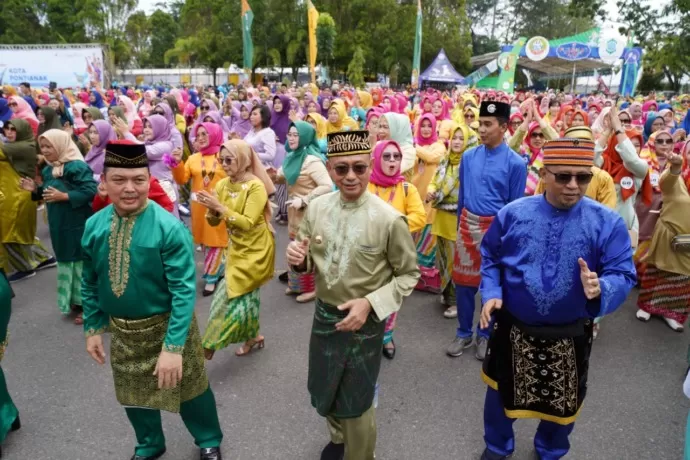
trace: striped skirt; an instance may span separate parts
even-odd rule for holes
[[[42,263],[50,259],[52,255],[43,245],[37,237],[33,245],[27,245],[12,243],[4,243],[3,245],[8,258],[9,269],[20,272],[28,272],[33,271]]]
[[[682,324],[686,322],[690,308],[690,276],[664,271],[651,264],[647,264],[646,269],[641,278],[641,287],[638,298],[638,308],[652,315],[656,315],[675,320]]]
[[[419,232],[415,232],[412,236],[416,246],[417,252],[418,265],[421,265],[425,267],[434,267],[436,255],[436,241],[437,237],[431,233],[432,224],[428,224]]]
[[[258,336],[259,330],[259,317],[260,295],[259,288],[235,298],[228,299],[225,278],[220,283],[212,301],[209,319],[202,341],[204,349],[217,350],[224,348],[233,343],[243,343]]]
[[[393,339],[393,335],[396,324],[398,312],[390,314],[386,321],[384,333],[383,343],[384,345],[390,343]]]
[[[315,291],[315,277],[314,273],[297,273],[292,266],[288,266],[288,288],[294,293],[299,294],[313,292]]]
[[[204,273],[202,277],[208,284],[216,284],[224,272],[225,266],[225,252],[224,248],[216,247],[205,247],[204,269]]]
[[[288,197],[287,186],[284,184],[278,184],[274,187],[276,188],[275,194],[276,204],[278,205],[278,209],[276,219],[281,220],[287,221],[288,219],[287,204],[286,204]]]
[[[58,262],[57,269],[57,296],[58,308],[63,315],[70,314],[72,306],[82,306],[81,286],[83,262],[79,261],[77,262]]]

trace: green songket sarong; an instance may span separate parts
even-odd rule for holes
[[[338,332],[334,326],[348,315],[348,311],[340,311],[334,306],[317,299],[309,351],[309,364],[308,387],[311,397],[312,404],[321,416],[332,416],[338,418],[358,418],[371,407],[381,363],[385,322],[376,322],[372,313],[361,329],[355,332]]]
[[[11,314],[11,298],[14,296],[12,290],[5,276],[4,271],[0,269],[0,362],[4,356],[5,351],[8,341],[8,326]],[[12,425],[18,417],[18,411],[9,394],[3,370],[0,367],[0,444],[3,443],[7,435],[11,430]]]
[[[158,389],[158,377],[153,375],[167,333],[170,314],[165,313],[141,319],[110,318],[111,346],[111,360],[117,400],[124,406],[162,410],[175,413],[180,413],[180,404],[201,395],[209,386],[205,367],[200,335],[196,317],[193,317],[182,353],[183,359],[183,376],[180,384],[172,389]]]

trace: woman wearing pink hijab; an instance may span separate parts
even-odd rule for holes
[[[133,102],[128,96],[120,95],[117,100],[118,100],[117,105],[122,108],[127,119],[130,133],[135,137],[139,137],[143,132],[143,124],[141,119],[137,113],[135,106]]]
[[[413,184],[406,182],[401,172],[403,153],[398,143],[391,140],[384,140],[377,143],[373,151],[372,166],[372,172],[368,186],[368,191],[380,198],[406,217],[411,232],[419,232],[425,226],[427,218],[422,200],[417,189]],[[397,312],[389,316],[385,325],[383,355],[389,359],[393,359],[395,355],[395,344],[393,340],[393,334],[397,316]]]
[[[139,105],[138,114],[141,119],[148,117],[151,113],[154,108],[152,104],[155,94],[152,90],[145,91],[142,99]]]
[[[36,136],[38,131],[39,122],[31,107],[23,98],[16,96],[10,96],[8,105],[12,113],[11,119],[23,119],[29,123],[33,132],[34,136]]]

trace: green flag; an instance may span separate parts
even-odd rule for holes
[[[243,66],[246,72],[250,72],[253,65],[253,44],[251,34],[251,29],[253,21],[253,13],[247,1],[248,0],[242,0],[242,23],[243,31],[242,35],[243,39]]]
[[[418,0],[418,10],[416,20],[416,24],[415,41],[414,48],[413,65],[411,81],[412,85],[417,85],[420,73],[421,58],[422,38],[422,13],[421,0]]]

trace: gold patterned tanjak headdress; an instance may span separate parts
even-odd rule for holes
[[[366,130],[360,130],[356,131],[344,131],[327,134],[327,157],[359,155],[371,153],[372,148],[369,141],[369,132]]]
[[[115,141],[107,143],[105,151],[104,167],[121,168],[131,169],[140,168],[146,168],[149,166],[148,159],[146,152],[146,148],[144,144],[137,144],[130,141]]]

